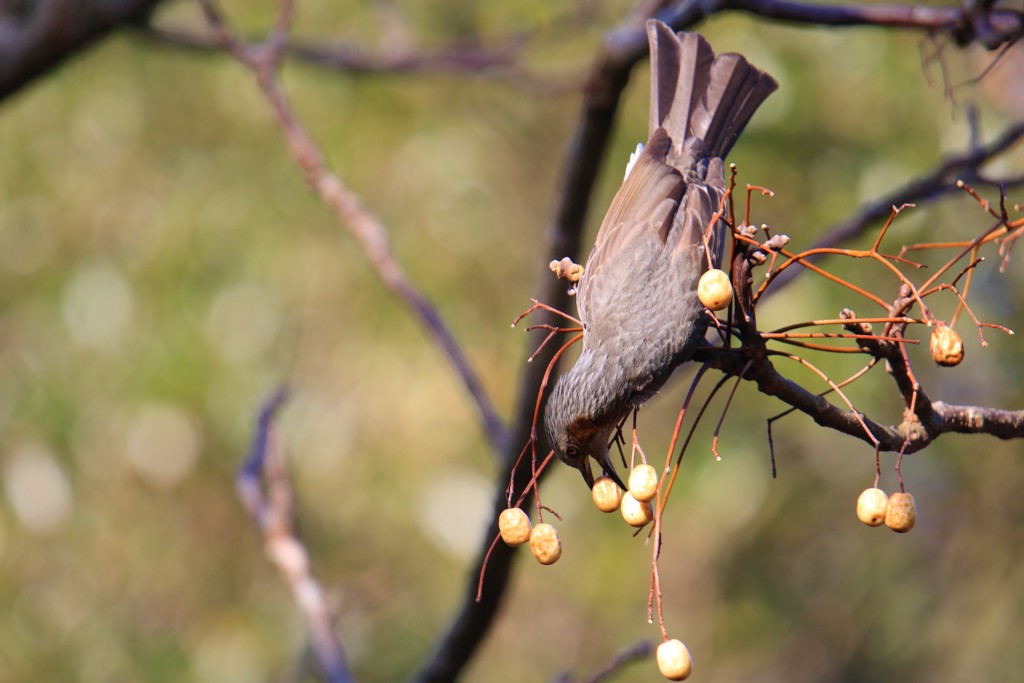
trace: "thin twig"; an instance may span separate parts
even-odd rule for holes
[[[264,539],[266,555],[288,585],[310,631],[313,652],[324,676],[329,683],[350,683],[353,679],[348,669],[341,644],[334,631],[334,617],[323,588],[313,576],[308,552],[295,533],[293,519],[293,496],[284,461],[284,454],[273,433],[273,420],[286,399],[287,391],[282,388],[272,394],[265,402],[260,412],[250,454],[240,468],[236,480],[236,491]]]

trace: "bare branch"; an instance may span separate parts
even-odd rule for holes
[[[334,632],[334,618],[322,587],[312,574],[310,557],[305,547],[295,534],[292,492],[285,465],[283,452],[273,435],[273,420],[286,398],[286,390],[280,388],[265,403],[261,409],[251,451],[237,475],[236,491],[264,539],[266,555],[288,585],[310,631],[313,652],[326,679],[331,683],[348,683],[352,681],[341,644]]]
[[[637,661],[649,658],[655,649],[649,641],[642,641],[630,647],[617,653],[610,661],[589,677],[575,679],[568,674],[564,674],[555,679],[555,683],[601,683],[610,679],[617,674],[627,665]]]
[[[212,0],[198,0],[219,42],[252,71],[276,117],[293,156],[302,170],[309,185],[334,212],[340,223],[351,233],[365,253],[369,263],[383,283],[391,289],[419,321],[423,328],[441,349],[472,399],[480,418],[484,431],[496,449],[501,449],[508,439],[505,426],[495,410],[487,393],[458,343],[434,306],[410,281],[392,251],[386,227],[327,165],[318,146],[299,121],[276,77],[278,63],[284,53],[284,27],[278,27],[271,37],[279,36],[259,46],[246,45],[230,32]]]
[[[948,404],[937,401],[932,403],[919,397],[915,417],[907,418],[900,424],[884,425],[868,417],[836,406],[819,394],[813,393],[779,373],[768,358],[758,359],[742,378],[755,382],[762,394],[773,396],[810,417],[819,425],[852,436],[872,445],[871,436],[878,440],[878,448],[883,451],[912,453],[923,449],[944,433],[987,434],[1003,439],[1024,438],[1024,410],[1016,411],[987,407]],[[712,367],[737,376],[743,371],[744,363],[742,357],[729,353],[702,351],[700,357],[707,360]],[[865,433],[864,424],[870,433]]]
[[[842,409],[826,399],[824,394],[814,393],[779,373],[773,364],[765,339],[757,332],[754,312],[755,303],[750,294],[754,261],[746,256],[753,247],[747,241],[738,241],[733,263],[733,281],[737,289],[737,299],[741,312],[737,325],[743,345],[740,349],[714,348],[700,350],[694,357],[725,373],[755,382],[760,392],[778,398],[790,406],[808,415],[819,425],[853,436],[870,444],[878,451],[891,451],[903,454],[921,450],[944,433],[985,433],[1005,439],[1024,438],[1024,410],[1014,411],[985,407],[950,405],[930,400],[912,372],[904,343],[895,343],[889,338],[901,339],[908,320],[906,313],[915,304],[923,305],[909,282],[901,282],[898,296],[888,311],[889,320],[882,335],[858,339],[859,348],[876,359],[885,361],[907,408],[900,424],[885,425],[852,409]],[[851,311],[844,311],[848,331],[860,335],[870,332],[865,323],[854,323],[857,319]]]
[[[1009,9],[992,9],[986,3],[970,4],[959,4],[953,7],[932,7],[924,5],[824,5],[789,2],[785,0],[695,0],[682,3],[674,14],[676,18],[690,24],[715,14],[727,11],[737,11],[787,23],[842,27],[863,26],[878,26],[948,33],[960,45],[977,42],[989,49],[996,49],[1006,43],[1019,39],[1024,33],[1024,11]]]
[[[498,48],[485,48],[475,44],[456,44],[439,48],[424,49],[406,45],[396,46],[389,45],[387,50],[371,51],[354,44],[344,43],[323,44],[295,39],[288,40],[286,51],[288,57],[313,66],[359,75],[370,74],[408,75],[431,74],[471,75],[502,80],[528,89],[549,92],[569,91],[578,87],[578,78],[574,76],[543,76],[532,72],[522,64],[522,52],[528,44],[529,35],[517,35],[509,38]],[[156,42],[196,51],[220,51],[223,45],[213,36],[183,28],[147,25],[138,27],[138,34]]]

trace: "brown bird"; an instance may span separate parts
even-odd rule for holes
[[[632,158],[623,183],[604,218],[577,288],[577,307],[584,326],[583,349],[575,365],[558,380],[547,403],[544,417],[548,437],[562,461],[580,470],[589,487],[594,484],[589,458],[594,458],[605,473],[623,486],[609,457],[609,448],[617,426],[634,410],[656,393],[679,364],[689,360],[705,336],[709,318],[696,294],[697,282],[710,263],[718,268],[728,228],[721,220],[711,225],[713,214],[721,208],[725,191],[724,158],[760,104],[778,87],[776,81],[733,52],[717,56],[702,35],[674,32],[661,21],[647,22],[652,67],[649,135],[646,145]]]

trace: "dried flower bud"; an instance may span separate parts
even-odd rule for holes
[[[574,263],[570,257],[566,257],[560,260],[552,260],[549,264],[549,268],[559,279],[566,279],[573,283],[579,282],[584,272],[584,266]]]

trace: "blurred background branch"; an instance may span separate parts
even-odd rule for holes
[[[504,424],[494,409],[490,399],[459,344],[431,302],[413,285],[396,259],[386,227],[381,222],[327,165],[319,148],[298,120],[276,76],[281,62],[285,55],[293,5],[289,0],[283,0],[277,26],[268,35],[266,42],[256,45],[247,45],[232,33],[211,0],[199,0],[210,26],[223,46],[253,72],[284,133],[295,161],[299,164],[309,184],[336,214],[341,225],[347,228],[363,249],[368,261],[379,277],[410,310],[419,321],[423,329],[439,346],[465,387],[479,414],[483,429],[497,450],[507,441]]]
[[[63,62],[128,23],[145,21],[161,0],[104,0],[100,2],[92,0],[37,0],[33,2],[12,1],[0,5],[0,102],[34,80],[44,76]]]
[[[354,43],[320,44],[289,39],[286,52],[290,59],[326,69],[358,74],[431,75],[461,75],[500,80],[512,86],[540,92],[561,92],[576,88],[578,79],[570,76],[558,77],[533,73],[522,64],[522,54],[529,46],[531,35],[524,34],[508,37],[499,47],[489,48],[470,43],[427,49],[408,44],[390,45],[374,52]],[[222,47],[216,38],[186,29],[150,25],[137,28],[140,34],[156,42],[197,51],[216,51]]]
[[[240,469],[236,481],[236,491],[264,539],[265,553],[290,588],[296,605],[302,612],[309,630],[312,649],[324,678],[329,683],[348,683],[354,680],[349,672],[342,647],[335,633],[335,620],[324,590],[312,574],[309,553],[295,533],[294,497],[281,444],[274,434],[274,422],[287,398],[286,389],[279,389],[267,399],[260,411],[249,456]]]
[[[1019,187],[1024,180],[1022,176],[987,177],[983,171],[985,165],[1014,150],[1024,136],[1024,122],[1017,122],[1008,126],[991,143],[945,157],[930,171],[905,183],[884,196],[865,202],[852,214],[840,221],[825,228],[809,248],[814,249],[838,247],[852,243],[890,215],[894,207],[928,202],[954,192],[962,192],[957,183],[962,180],[982,185],[1011,188]],[[773,287],[773,296],[803,271],[792,270],[777,277]]]

